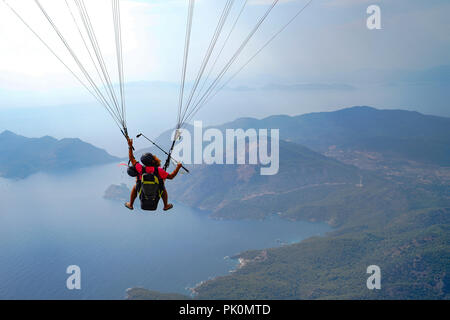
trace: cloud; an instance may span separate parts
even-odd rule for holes
[[[234,91],[253,91],[257,90],[268,91],[287,91],[291,92],[302,91],[350,91],[358,89],[356,87],[348,84],[338,83],[296,83],[292,84],[274,83],[271,83],[258,87],[242,86],[244,85],[228,88]]]
[[[74,85],[75,81],[70,77],[65,77],[69,73],[65,68],[26,26],[1,1],[0,6],[0,38],[4,41],[0,42],[0,50],[2,57],[0,64],[0,72],[5,73],[16,74],[16,78],[29,79],[29,84],[37,84],[36,79],[46,77],[46,81],[56,77],[60,77],[59,81],[52,81],[52,85]],[[146,61],[146,64],[131,64],[125,65],[128,77],[139,77],[152,72],[156,62],[153,54],[156,44],[149,41],[145,42],[141,40],[151,38],[148,31],[158,23],[159,19],[153,11],[155,6],[144,2],[124,1],[121,7],[124,56],[130,61]],[[8,2],[20,15],[26,22],[75,73],[82,75],[73,59],[37,6],[30,0]],[[93,27],[107,65],[113,75],[117,74],[115,43],[110,2],[104,0],[88,1],[86,5],[92,21]],[[42,0],[41,3],[78,57],[91,75],[96,74],[69,10],[65,1]],[[72,4],[71,9],[77,18],[77,10]],[[78,25],[82,28],[80,21]]]
[[[262,88],[264,90],[269,90],[292,91],[301,91],[318,90],[323,91],[321,90],[346,91],[356,90],[356,87],[347,84],[335,83],[299,83],[297,84],[271,84],[267,85]]]

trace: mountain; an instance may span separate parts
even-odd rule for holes
[[[15,134],[9,131],[4,131],[0,136],[0,176],[7,178],[24,178],[32,174],[39,172],[49,172],[66,171],[96,165],[108,163],[119,160],[118,158],[111,156],[107,152],[92,145],[84,142],[79,139],[64,139],[58,140],[52,137],[48,136],[40,138],[29,138]]]
[[[181,176],[167,183],[169,196],[198,208],[208,210],[211,216],[223,219],[262,218],[275,213],[286,219],[297,220],[324,221],[335,227],[332,232],[323,237],[313,237],[296,244],[274,248],[245,252],[233,257],[240,259],[239,268],[228,275],[205,281],[195,289],[196,299],[450,299],[450,197],[450,173],[449,166],[450,119],[397,110],[379,110],[367,107],[355,107],[334,112],[310,114],[295,117],[275,116],[264,119],[242,118],[218,127],[221,131],[230,128],[280,128],[280,163],[278,175],[261,177],[258,166],[244,165],[191,165],[191,174]],[[379,265],[382,275],[382,290],[367,290],[367,268],[371,265]],[[151,299],[158,298],[157,294],[140,289],[138,297]],[[167,144],[170,133],[166,132],[157,141]]]
[[[193,207],[208,211],[212,217],[223,219],[261,219],[276,213],[286,218],[292,219],[317,220],[327,221],[334,226],[340,224],[352,214],[342,212],[343,205],[341,196],[346,194],[357,195],[369,192],[374,186],[386,183],[369,172],[363,171],[352,165],[348,165],[314,151],[300,144],[279,140],[279,172],[274,175],[260,175],[261,165],[240,165],[236,164],[218,165],[190,165],[191,174],[180,175],[175,179],[167,183],[170,197]],[[163,145],[170,141],[170,132],[166,132],[155,141],[159,144]],[[324,213],[322,202],[327,202],[335,204],[334,212]],[[246,158],[248,159],[249,149],[258,147],[246,142]],[[155,148],[149,148],[150,152],[161,155]],[[361,177],[364,177],[364,189],[360,185]],[[229,126],[220,128],[224,131]],[[193,127],[186,127],[191,132]]]
[[[325,156],[301,145],[280,140],[279,171],[276,175],[260,176],[260,165],[199,165],[191,166],[191,174],[182,175],[166,184],[171,197],[190,206],[208,211],[211,217],[222,219],[262,219],[272,214],[277,214],[284,218],[292,220],[324,221],[335,227],[344,227],[348,228],[376,223],[380,226],[398,212],[423,209],[432,206],[449,206],[448,198],[449,184],[438,185],[432,184],[419,184],[413,181],[406,183],[400,176],[390,180],[372,171],[360,169]]]
[[[416,112],[401,110],[381,110],[364,106],[348,108],[332,112],[311,113],[297,116],[277,115],[262,119],[248,118],[240,118],[234,121],[214,127],[222,131],[229,129],[279,129],[280,139],[302,145],[318,152],[364,169],[381,169],[387,167],[398,171],[399,166],[410,166],[417,162],[424,165],[450,167],[450,118],[427,115]],[[166,150],[170,147],[171,129],[160,135],[155,141]],[[192,126],[187,125],[186,130],[193,131]],[[155,149],[154,151],[164,159],[166,158]]]
[[[418,161],[445,166],[450,166],[450,118],[440,117],[402,110],[380,110],[369,107],[353,107],[331,112],[312,113],[293,117],[287,116],[273,116],[259,120],[251,118],[242,118],[223,125],[222,128],[279,128],[282,139],[300,144],[322,153],[328,151],[330,147],[345,150],[357,150],[367,152],[378,152],[387,157]]]
[[[348,220],[357,221],[362,218],[352,214],[358,212],[359,206],[379,208],[381,199],[389,206],[405,208],[407,202],[403,185],[415,184],[419,180],[427,185],[420,188],[443,188],[439,198],[448,190],[449,174],[440,164],[446,164],[449,160],[450,119],[424,115],[414,112],[395,110],[379,110],[368,107],[354,107],[333,112],[310,114],[295,117],[283,116],[274,116],[263,119],[241,118],[217,127],[223,133],[226,129],[279,128],[281,138],[291,141],[280,141],[280,170],[276,176],[259,176],[260,166],[248,165],[197,165],[192,167],[192,174],[179,177],[169,183],[172,197],[191,206],[210,211],[212,216],[219,218],[261,218],[274,213],[290,219],[322,220],[336,226]],[[167,131],[155,141],[165,148],[169,145],[171,132]],[[433,202],[434,196],[430,191],[424,191],[423,202]],[[433,152],[415,151],[422,148],[431,148]],[[387,141],[377,145],[374,141]],[[398,195],[395,200],[390,197],[394,194]],[[193,127],[187,126],[192,135]],[[406,194],[416,192],[409,189]],[[151,152],[159,153],[152,147]],[[166,158],[160,153],[161,160]],[[395,145],[401,140],[401,146]],[[422,138],[423,144],[417,143]]]
[[[306,217],[304,207],[308,205],[310,210],[321,201],[335,197],[337,201],[340,194],[366,192],[358,186],[362,172],[356,167],[344,164],[334,159],[324,156],[305,147],[290,142],[280,141],[280,157],[279,172],[275,175],[260,175],[260,165],[198,165],[192,166],[192,174],[180,176],[167,185],[174,198],[191,206],[209,211],[213,217],[230,219],[243,218],[261,219],[271,214],[277,213],[287,218],[317,220],[324,218],[319,214],[313,214]],[[364,173],[367,186],[381,182],[368,173]],[[335,215],[331,214],[324,219],[333,224],[337,223]]]

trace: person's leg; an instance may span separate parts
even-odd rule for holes
[[[168,195],[166,189],[164,189],[162,194],[162,198],[164,205],[165,209],[167,207],[168,203]]]
[[[134,203],[137,197],[137,190],[136,185],[134,185],[130,195],[130,202],[125,203],[125,206],[131,210],[133,210]]]
[[[131,193],[130,198],[130,202],[131,206],[133,206],[135,201],[137,197],[137,189],[136,185],[134,185],[132,190]]]
[[[164,210],[168,210],[172,208],[173,206],[172,204],[168,203],[168,194],[166,190],[167,189],[164,189],[162,194],[162,198],[164,205]]]

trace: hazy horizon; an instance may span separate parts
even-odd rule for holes
[[[80,118],[80,123],[84,124],[82,129],[75,127],[70,130],[64,125],[52,125],[51,128],[44,126],[40,129],[33,128],[28,122],[33,123],[35,114],[54,113],[54,107],[48,107],[46,108],[21,108],[21,110],[14,110],[17,112],[9,112],[8,116],[17,117],[26,117],[19,121],[20,125],[12,126],[5,125],[9,122],[7,117],[0,116],[0,132],[10,131],[16,134],[30,138],[40,138],[44,136],[51,136],[57,139],[72,138],[79,138],[84,141],[105,150],[112,155],[119,157],[125,157],[127,152],[126,144],[122,135],[117,132],[117,128],[109,127],[108,121],[102,122],[102,127],[96,127],[96,134],[92,135],[92,130],[95,120],[78,115]],[[161,126],[153,130],[144,131],[140,131],[152,138],[156,138],[165,131],[173,129],[170,125],[166,127]],[[138,150],[148,148],[149,144],[148,141],[135,139],[135,144]],[[70,113],[70,119],[75,119],[78,108],[73,106],[59,112]],[[271,116],[284,115],[293,117],[308,114],[308,112],[299,114],[275,114],[259,117],[251,117],[249,118],[263,119]],[[220,123],[205,122],[204,124],[208,126],[221,125],[227,122],[241,118],[245,118],[245,116],[232,119],[228,119]],[[349,106],[330,111],[335,111],[360,106]],[[425,115],[446,117],[439,115],[419,112]],[[392,110],[417,111],[412,110],[396,108],[392,108]],[[32,111],[35,113],[23,113],[22,110]],[[375,108],[379,110],[388,110],[390,109]],[[134,137],[134,129],[130,134]],[[0,115],[4,110],[0,109]],[[320,112],[328,112],[326,111],[317,111]],[[24,122],[27,125],[23,126]]]

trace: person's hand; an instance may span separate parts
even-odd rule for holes
[[[127,138],[127,141],[130,148],[134,147],[133,146],[133,140],[129,138]]]
[[[178,163],[177,164],[177,169],[181,168],[182,167],[182,163],[180,162]]]

